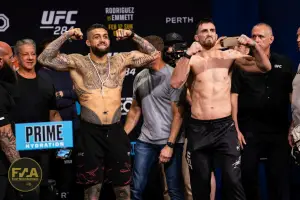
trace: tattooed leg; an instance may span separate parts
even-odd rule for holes
[[[84,195],[84,200],[99,200],[100,194],[101,189],[102,185],[100,182],[99,184],[97,184],[86,189],[85,188]]]
[[[125,186],[119,187],[114,187],[114,191],[116,198],[116,200],[130,200],[130,185]]]

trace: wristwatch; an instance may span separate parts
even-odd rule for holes
[[[171,142],[167,142],[167,146],[171,147],[169,148],[174,148],[174,146],[175,144]]]
[[[193,56],[188,55],[186,52],[185,53],[184,51],[183,57],[185,57],[189,59]]]

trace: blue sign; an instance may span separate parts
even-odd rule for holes
[[[135,148],[136,142],[131,142],[131,156],[134,156],[135,154]]]
[[[15,125],[16,131],[16,150],[28,150],[51,149],[57,149],[64,148],[73,147],[73,138],[72,121],[61,121],[59,122],[51,122],[31,123],[17,124]]]

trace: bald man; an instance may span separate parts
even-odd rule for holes
[[[7,174],[10,164],[11,163],[20,158],[19,154],[16,149],[16,140],[12,130],[10,115],[10,111],[14,103],[13,102],[14,86],[16,82],[16,77],[14,72],[12,68],[13,66],[13,55],[11,47],[6,43],[0,41],[0,144],[1,148],[0,155],[0,200],[5,199],[15,199],[13,190],[11,187],[7,177]]]
[[[243,149],[241,161],[242,177],[242,181],[247,200],[254,200],[261,199],[259,196],[258,171],[260,157],[267,158],[268,164],[266,170],[268,181],[268,197],[272,200],[280,200],[289,199],[288,169],[289,151],[289,147],[287,138],[289,127],[289,120],[288,116],[290,103],[290,98],[292,91],[292,82],[293,78],[292,67],[292,62],[287,57],[278,54],[271,51],[271,45],[274,40],[272,29],[268,24],[260,23],[253,27],[252,32],[252,39],[262,48],[264,52],[269,58],[272,68],[269,72],[263,73],[251,73],[239,70],[234,71],[232,76],[232,104],[233,110],[237,109],[233,117],[237,126],[238,138]]]

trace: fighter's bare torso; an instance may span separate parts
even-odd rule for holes
[[[190,64],[192,76],[188,84],[189,86],[192,103],[191,111],[193,118],[202,120],[206,120],[222,118],[230,115],[231,113],[230,89],[231,87],[231,74],[229,71],[235,59],[239,58],[246,57],[246,56],[237,51],[233,50],[222,51],[220,50],[211,50],[198,53],[191,58]]]
[[[107,59],[107,62],[100,64],[96,63],[89,59],[89,57],[78,54],[71,54],[70,57],[74,62],[76,66],[75,68],[70,70],[70,74],[81,106],[81,118],[88,122],[96,124],[111,124],[119,121],[121,117],[121,96],[122,86],[125,75],[125,60],[121,53]]]

